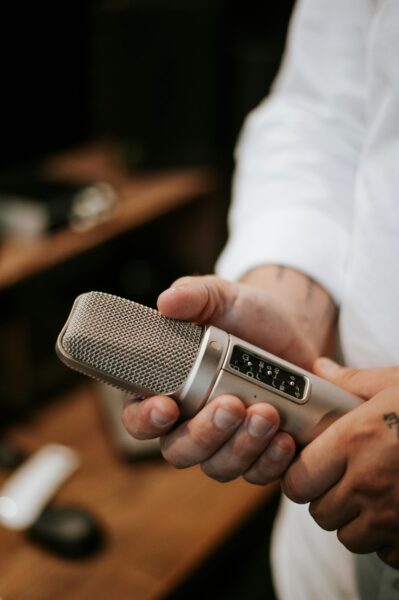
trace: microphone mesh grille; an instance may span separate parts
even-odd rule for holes
[[[91,368],[95,369],[94,377],[125,389],[145,390],[156,394],[173,392],[183,384],[189,373],[197,356],[203,332],[203,327],[190,323],[167,318],[157,311],[132,301],[101,292],[89,292],[78,297],[61,341],[63,351],[73,359],[82,364],[82,369],[87,375]]]

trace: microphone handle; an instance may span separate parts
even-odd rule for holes
[[[171,395],[180,403],[182,418],[192,417],[206,403],[223,394],[233,394],[239,397],[247,406],[259,402],[271,403],[279,412],[281,419],[281,429],[291,434],[300,446],[306,445],[335,420],[363,403],[360,398],[311,373],[253,345],[212,326],[207,326],[201,348],[196,361],[188,378],[182,389]]]

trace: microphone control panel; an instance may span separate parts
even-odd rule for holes
[[[305,399],[308,386],[308,382],[306,378],[299,374],[291,371],[269,360],[254,354],[246,348],[235,345],[230,356],[229,366],[234,370],[254,381],[254,383],[259,382],[273,388],[278,392],[288,395],[295,401],[300,402]]]

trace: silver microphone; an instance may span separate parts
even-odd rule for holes
[[[337,418],[363,403],[359,398],[311,373],[213,326],[204,326],[165,317],[155,310],[126,299],[100,292],[89,292],[79,296],[75,301],[68,319],[57,340],[56,349],[58,356],[66,365],[91,377],[129,392],[139,399],[158,394],[171,396],[179,403],[182,418],[192,417],[207,403],[219,395],[228,393],[238,396],[247,405],[259,402],[268,402],[278,409],[281,419],[281,428],[290,433],[300,445],[305,445]]]

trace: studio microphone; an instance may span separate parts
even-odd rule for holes
[[[337,418],[363,403],[359,398],[311,373],[213,326],[204,326],[165,317],[155,310],[132,301],[102,292],[88,292],[77,297],[67,321],[58,338],[56,348],[57,354],[66,365],[93,378],[117,387],[141,399],[153,395],[169,395],[178,402],[182,419],[193,417],[207,402],[222,394],[235,394],[247,405],[259,402],[267,402],[275,406],[281,416],[281,428],[291,434],[299,445],[305,445]]]

